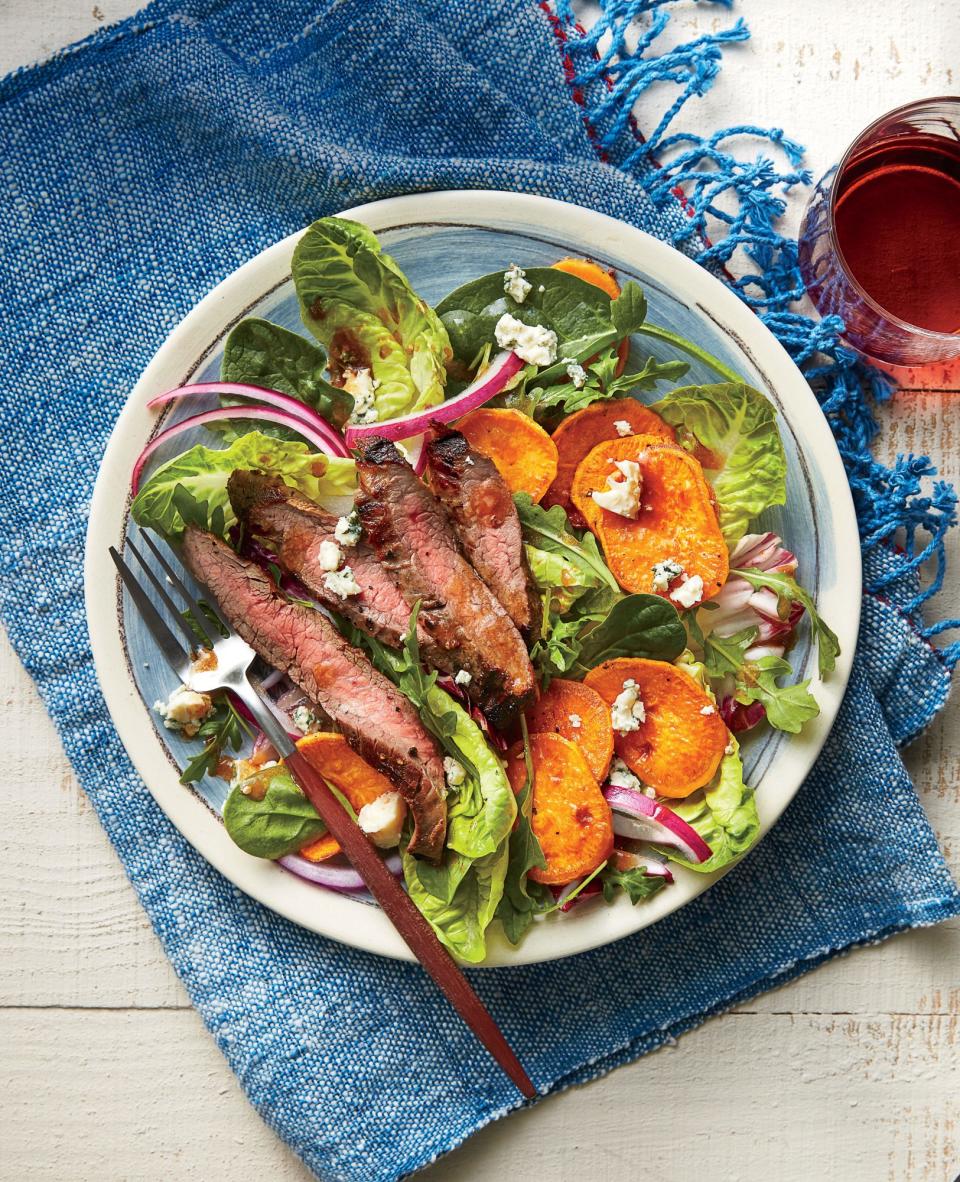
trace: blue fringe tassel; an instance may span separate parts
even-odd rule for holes
[[[780,234],[775,226],[786,207],[785,197],[795,185],[809,185],[812,176],[801,165],[804,149],[779,130],[746,125],[727,128],[708,137],[667,131],[689,98],[707,93],[719,73],[724,45],[749,39],[749,30],[741,19],[725,30],[700,37],[657,55],[652,49],[672,18],[668,8],[678,0],[599,0],[601,14],[588,32],[579,25],[570,0],[554,0],[551,11],[564,42],[570,84],[580,93],[587,127],[602,158],[634,176],[659,206],[680,200],[689,219],[674,235],[674,244],[725,280],[775,334],[808,379],[833,430],[853,492],[864,556],[877,546],[897,547],[899,561],[864,588],[875,596],[906,575],[916,579],[917,592],[903,608],[911,624],[926,641],[960,626],[960,618],[924,626],[922,606],[942,588],[945,575],[944,536],[957,521],[957,493],[950,484],[932,479],[938,472],[927,456],[900,455],[891,468],[876,461],[869,448],[878,430],[873,407],[890,397],[894,384],[841,343],[843,323],[836,315],[816,320],[788,309],[804,295],[795,241]],[[640,134],[631,112],[638,98],[655,83],[672,83],[681,90],[649,135]],[[779,149],[790,167],[782,170],[761,154],[751,161],[737,159],[729,150],[730,141],[757,138]],[[737,280],[723,269],[738,250],[754,268]],[[959,641],[936,650],[949,670],[960,660]],[[919,590],[919,571],[933,562],[933,579]],[[724,228],[720,240],[708,241],[707,219],[714,225]],[[730,9],[733,0],[706,0]]]

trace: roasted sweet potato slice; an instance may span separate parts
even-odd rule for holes
[[[534,779],[531,824],[545,857],[547,867],[530,870],[530,878],[542,883],[564,884],[589,873],[609,856],[613,848],[613,832],[611,812],[584,756],[576,746],[556,733],[530,735]],[[519,793],[526,781],[526,768],[522,742],[510,750],[507,773],[514,792]]]
[[[699,575],[703,581],[702,602],[718,594],[727,577],[729,566],[728,551],[720,529],[709,486],[698,461],[680,447],[654,435],[634,435],[607,441],[593,448],[576,470],[571,493],[573,502],[601,543],[608,565],[623,589],[631,593],[654,592],[653,566],[669,559],[676,561],[688,577]],[[639,463],[642,480],[639,512],[634,520],[598,506],[590,494],[607,489],[609,476],[616,474],[615,460],[631,460]]]
[[[572,524],[581,528],[587,525],[580,511],[571,505],[570,494],[577,467],[594,447],[606,440],[615,440],[622,437],[615,424],[620,421],[629,423],[632,434],[661,436],[670,442],[674,442],[674,430],[654,412],[633,398],[624,398],[595,403],[571,415],[560,424],[551,436],[558,448],[558,466],[557,475],[541,502],[548,507],[559,503],[567,513]]]
[[[316,770],[347,799],[356,812],[385,793],[396,791],[393,784],[383,775],[364,761],[349,745],[343,735],[338,733],[316,732],[298,740],[297,746]],[[300,855],[316,863],[340,853],[340,846],[332,836],[324,834],[300,849]]]
[[[539,700],[526,714],[529,733],[555,733],[573,743],[583,754],[595,779],[599,782],[605,778],[613,753],[613,736],[609,708],[597,692],[583,683],[562,679],[554,679]]]
[[[456,427],[467,439],[471,446],[491,459],[512,492],[528,492],[535,503],[540,500],[556,476],[558,459],[557,447],[546,431],[525,414],[515,409],[482,407],[468,413],[456,423]]]
[[[681,798],[708,783],[715,773],[729,741],[728,731],[709,696],[690,675],[667,663],[635,658],[618,658],[602,664],[589,672],[584,681],[612,707],[624,688],[625,682],[634,681],[646,715],[637,730],[624,734],[614,733],[614,745],[617,754],[642,781],[666,797]]]

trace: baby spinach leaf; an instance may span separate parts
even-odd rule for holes
[[[613,332],[610,296],[600,289],[577,277],[549,267],[526,268],[526,279],[532,286],[523,303],[519,303],[504,291],[504,271],[497,271],[460,286],[444,298],[435,309],[449,336],[455,357],[468,367],[487,344],[495,339],[495,325],[502,315],[509,313],[527,325],[542,325],[556,332],[558,339],[558,357],[574,355],[569,345],[588,334],[591,338]],[[566,375],[560,366],[560,377]]]
[[[221,376],[224,381],[264,386],[287,394],[305,403],[336,427],[343,427],[353,408],[353,398],[345,391],[330,384],[324,377],[327,361],[325,351],[301,335],[259,318],[247,318],[236,325],[227,338],[221,365]],[[234,405],[244,400],[224,395],[221,400],[224,405]]]
[[[233,788],[224,805],[223,818],[228,834],[241,849],[256,857],[275,859],[298,850],[327,831],[316,811],[284,767],[278,766],[271,775],[267,789],[262,799],[243,793],[240,784]]]
[[[672,662],[686,648],[686,632],[675,607],[663,597],[647,594],[632,594],[616,602],[602,621],[581,636],[577,667],[584,673],[602,662],[620,657],[634,657]]]

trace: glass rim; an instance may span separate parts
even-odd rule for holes
[[[949,104],[955,106],[960,117],[960,95],[940,95],[925,99],[914,100],[881,114],[856,135],[845,151],[836,167],[836,179],[832,185],[829,197],[829,237],[832,251],[838,260],[847,279],[860,299],[889,323],[918,337],[933,342],[955,342],[960,348],[960,330],[949,332],[928,329],[901,318],[887,309],[866,291],[851,269],[840,247],[836,233],[836,202],[840,179],[854,152],[873,131],[893,117],[910,113],[937,104]]]

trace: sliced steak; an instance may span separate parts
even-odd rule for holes
[[[422,625],[432,640],[436,663],[448,671],[463,669],[472,677],[466,691],[498,728],[507,725],[534,696],[534,674],[523,639],[504,608],[462,555],[447,511],[401,456],[393,444],[375,437],[368,443],[358,464],[361,491],[357,506],[366,537],[403,592],[409,606],[420,601]]]
[[[322,613],[288,601],[279,594],[268,575],[256,565],[241,558],[219,538],[191,527],[185,532],[183,559],[197,580],[209,589],[229,623],[266,661],[283,672],[334,721],[360,755],[382,771],[395,783],[409,806],[414,825],[410,851],[436,859],[441,853],[446,829],[445,786],[442,755],[411,703],[355,648],[349,645]]]
[[[427,446],[427,468],[430,487],[449,513],[466,555],[481,578],[499,600],[522,633],[529,639],[538,633],[541,615],[540,600],[532,581],[524,552],[520,521],[508,486],[492,461],[486,456],[472,449],[464,436],[455,429],[437,428]]]
[[[409,624],[410,610],[401,591],[377,558],[372,548],[361,540],[356,546],[343,549],[344,560],[351,568],[363,593],[342,598],[327,588],[319,554],[323,542],[335,542],[336,518],[275,476],[249,470],[235,470],[228,480],[228,493],[237,517],[251,533],[267,542],[277,557],[280,566],[296,578],[323,604],[344,617],[368,634],[395,648],[401,647]]]

